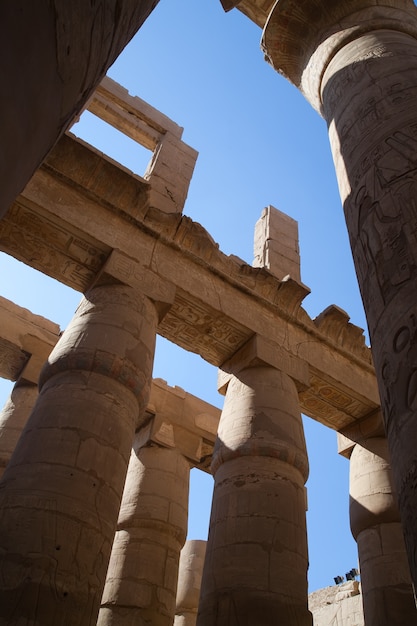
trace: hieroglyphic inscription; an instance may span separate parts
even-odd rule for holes
[[[6,216],[0,223],[0,249],[31,266],[79,291],[83,291],[90,285],[109,253],[109,249],[84,233],[77,232],[74,227],[66,224],[61,220],[58,225],[50,216],[46,216],[40,208],[36,207],[36,211],[29,207],[15,203]]]
[[[30,358],[30,354],[22,350],[18,347],[5,339],[0,339],[0,377],[10,380],[15,381],[17,380],[22,370]]]
[[[339,430],[352,423],[353,420],[360,419],[367,415],[374,410],[376,406],[353,397],[317,375],[310,374],[310,387],[299,395],[301,409],[304,414],[310,416],[335,430]]]
[[[409,281],[417,276],[417,126],[415,120],[415,104],[417,100],[417,72],[415,68],[416,54],[410,43],[410,39],[399,33],[380,32],[377,37],[366,35],[339,52],[332,65],[331,75],[323,91],[324,110],[330,126],[330,136],[338,172],[339,181],[355,264],[372,338],[382,310],[388,305]]]
[[[230,319],[210,307],[197,302],[194,297],[187,297],[184,291],[176,295],[175,301],[168,313],[158,328],[158,333],[189,351],[197,352],[205,359],[215,365],[219,366],[228,358],[235,353],[238,348],[244,344],[253,333],[236,322],[232,324]]]

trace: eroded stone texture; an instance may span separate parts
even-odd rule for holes
[[[308,463],[296,387],[288,376],[271,367],[246,367],[230,380],[213,455],[212,468],[215,480],[210,527],[197,622],[198,626],[241,626],[245,625],[274,626],[278,623],[311,626],[312,620],[307,607],[307,568],[308,564],[305,516],[306,500],[304,484],[308,474]]]
[[[254,256],[253,267],[267,267],[270,272],[282,280],[290,277],[301,283],[300,264],[300,256],[298,238],[298,226],[297,222],[272,206],[269,206],[264,209],[260,218],[255,225],[254,246]]]
[[[174,622],[174,626],[196,626],[196,621],[201,587],[201,583],[207,542],[200,540],[188,540],[185,544],[181,552],[179,566],[179,571],[176,602],[176,614]]]
[[[156,328],[158,318],[153,302],[122,285],[110,285],[95,288],[88,292],[67,329],[51,354],[41,376],[39,397],[0,484],[0,623],[13,625],[28,623],[38,626],[92,626],[96,621],[116,524],[134,430],[147,403],[151,378]]]
[[[24,382],[20,384],[15,385],[6,403],[0,413],[0,478],[3,474],[4,470],[8,463],[16,446],[17,442],[24,427],[35,404],[38,394],[37,384]]]
[[[351,581],[336,586],[321,589],[309,595],[309,608],[313,615],[314,626],[365,626],[362,605],[362,598],[360,592],[360,584],[356,581]]]
[[[379,407],[380,401],[369,348],[365,344],[363,331],[349,322],[349,316],[336,307],[329,307],[313,321],[300,306],[309,289],[292,278],[281,280],[265,267],[251,267],[239,258],[223,254],[207,232],[188,217],[149,209],[149,184],[80,142],[65,136],[57,145],[4,219],[0,221],[0,249],[45,273],[83,292],[103,270],[114,279],[142,290],[146,287],[150,298],[162,298],[171,305],[158,327],[158,333],[185,349],[197,353],[213,365],[221,366],[249,342],[254,335],[268,344],[269,362],[288,374],[296,381],[303,413],[336,430],[362,419]],[[288,234],[287,221],[279,212],[273,212],[273,229],[268,225],[269,243],[277,236],[281,244],[280,231]],[[281,246],[282,260],[294,262],[295,239],[291,228],[291,246]],[[171,296],[159,288],[160,277],[172,286]],[[283,220],[281,228],[276,222],[277,217]]]
[[[416,388],[417,355],[415,347],[417,306],[417,217],[415,203],[417,184],[416,148],[417,144],[417,10],[412,0],[357,0],[350,2],[311,0],[302,4],[293,0],[289,2],[276,2],[264,32],[264,46],[273,66],[299,86],[310,101],[324,116],[328,123],[330,140],[358,278],[370,331],[374,362],[378,379],[394,477],[414,585],[417,586],[417,471]]]
[[[357,542],[361,577],[364,618],[367,626],[403,626],[417,624],[417,614],[397,504],[393,492],[391,472],[386,438],[365,439],[361,445],[357,444],[353,450],[350,461],[350,518],[352,533]]]
[[[180,553],[186,537],[188,515],[189,463],[177,450],[158,446],[139,447],[135,444],[132,453],[115,537],[97,626],[172,626],[175,613],[175,601]]]
[[[2,28],[0,51],[2,81],[13,97],[3,99],[1,107],[0,142],[2,148],[0,160],[0,179],[2,192],[0,202],[0,217],[4,214],[61,134],[80,110],[107,70],[156,5],[158,0],[97,0],[93,2],[58,0],[42,0],[31,4],[23,0],[17,0],[13,2],[2,2],[0,9],[0,21]]]

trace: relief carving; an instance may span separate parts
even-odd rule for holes
[[[200,353],[202,357],[215,365],[219,366],[228,358],[236,352],[239,347],[245,343],[252,333],[237,323],[232,324],[229,318],[223,316],[208,306],[204,306],[195,301],[188,301],[185,295],[177,294],[175,301],[167,315],[158,327],[158,332],[187,350]]]
[[[58,225],[38,211],[38,215],[26,207],[14,204],[0,225],[0,249],[50,276],[80,291],[84,291],[91,283],[104,262],[108,252],[103,245],[99,245],[92,237],[89,241],[88,235],[82,237],[73,233],[69,227],[65,230],[62,222]]]

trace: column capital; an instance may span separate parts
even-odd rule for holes
[[[382,413],[381,409],[379,407],[378,409],[362,419],[342,429],[341,431],[337,432],[337,438],[338,454],[348,459],[349,459],[356,444],[362,444],[364,440],[376,437],[385,437]]]
[[[322,75],[334,54],[347,43],[367,32],[383,29],[397,30],[413,36],[417,38],[417,12],[413,0],[277,0],[269,16],[263,32],[261,46],[266,56],[266,60],[279,72],[299,88],[314,108],[321,113],[321,102],[320,91]]]
[[[152,301],[156,308],[160,323],[169,310],[175,299],[176,288],[174,284],[160,276],[151,269],[144,266],[133,258],[128,256],[118,249],[113,249],[104,266],[93,286],[99,286],[106,283],[109,279],[129,286],[141,293]]]
[[[232,376],[236,375],[245,368],[261,366],[270,366],[288,375],[295,383],[298,391],[303,391],[309,387],[309,368],[308,363],[304,360],[295,356],[283,347],[259,335],[254,335],[250,340],[219,368],[218,375],[218,391],[224,395],[228,385]]]

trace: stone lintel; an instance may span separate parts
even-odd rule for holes
[[[184,129],[167,116],[137,96],[131,95],[128,90],[107,75],[101,82],[91,98],[85,108],[145,147],[153,150],[167,131],[180,140]],[[147,133],[153,132],[155,139],[146,144]]]
[[[153,379],[150,398],[147,409],[148,421],[138,432],[137,437],[138,447],[141,447],[154,444],[170,448],[176,448],[195,465],[207,471],[217,433],[221,410],[177,387],[171,387],[164,381],[160,379]]]
[[[365,439],[376,437],[385,437],[385,435],[382,414],[380,408],[364,418],[350,424],[341,431],[337,433],[337,437],[338,453],[343,456],[349,459],[355,445],[358,443],[362,444]]]
[[[111,253],[97,277],[94,285],[99,285],[108,282],[109,278],[130,286],[139,291],[153,301],[157,308],[159,316],[159,322],[163,319],[173,303],[175,299],[176,286],[161,277],[151,270],[143,266],[136,260],[126,255],[119,250],[114,249]]]
[[[218,373],[218,391],[224,395],[231,377],[246,368],[267,365],[285,373],[293,379],[299,391],[306,389],[309,385],[309,369],[308,365],[305,361],[294,356],[284,348],[258,335],[254,335],[244,346],[221,366]]]
[[[130,95],[127,90],[106,76],[88,104],[88,110],[153,153],[144,177],[151,185],[150,205],[166,213],[182,213],[197,158],[199,153],[181,140],[183,129],[169,118],[138,97]]]
[[[0,296],[0,376],[12,380],[23,378],[29,382],[37,383],[40,370],[60,335],[60,329],[58,325],[40,316],[33,314],[28,310],[19,306]]]
[[[415,6],[412,0],[307,0],[302,3],[298,0],[278,0],[272,9],[264,28],[261,46],[265,53],[267,61],[279,72],[299,88],[317,111],[321,112],[320,84],[324,70],[333,56],[342,46],[365,32],[380,29],[389,29],[400,30],[416,37],[415,22]]]
[[[148,210],[149,185],[133,176],[129,186],[126,172],[104,159],[105,165],[100,166],[100,155],[69,137],[64,137],[36,174],[5,218],[0,223],[0,246],[2,250],[80,291],[86,291],[94,282],[109,257],[106,279],[135,285],[148,284],[148,293],[164,302],[159,286],[151,285],[156,276],[176,287],[174,301],[158,327],[158,333],[183,348],[199,354],[218,368],[234,355],[255,334],[266,338],[274,345],[284,348],[284,353],[308,363],[311,372],[313,367],[319,380],[331,374],[333,390],[324,405],[310,394],[308,415],[335,429],[368,414],[379,405],[375,376],[369,349],[365,345],[362,331],[349,323],[346,315],[334,308],[313,321],[301,307],[302,299],[309,291],[294,279],[280,280],[264,267],[253,268],[240,259],[223,254],[204,228],[187,217]],[[336,425],[333,421],[333,396],[338,401],[338,390],[355,397],[354,411],[346,410]],[[131,270],[122,271],[116,261],[119,257],[129,261]],[[24,239],[25,247],[17,244]]]

